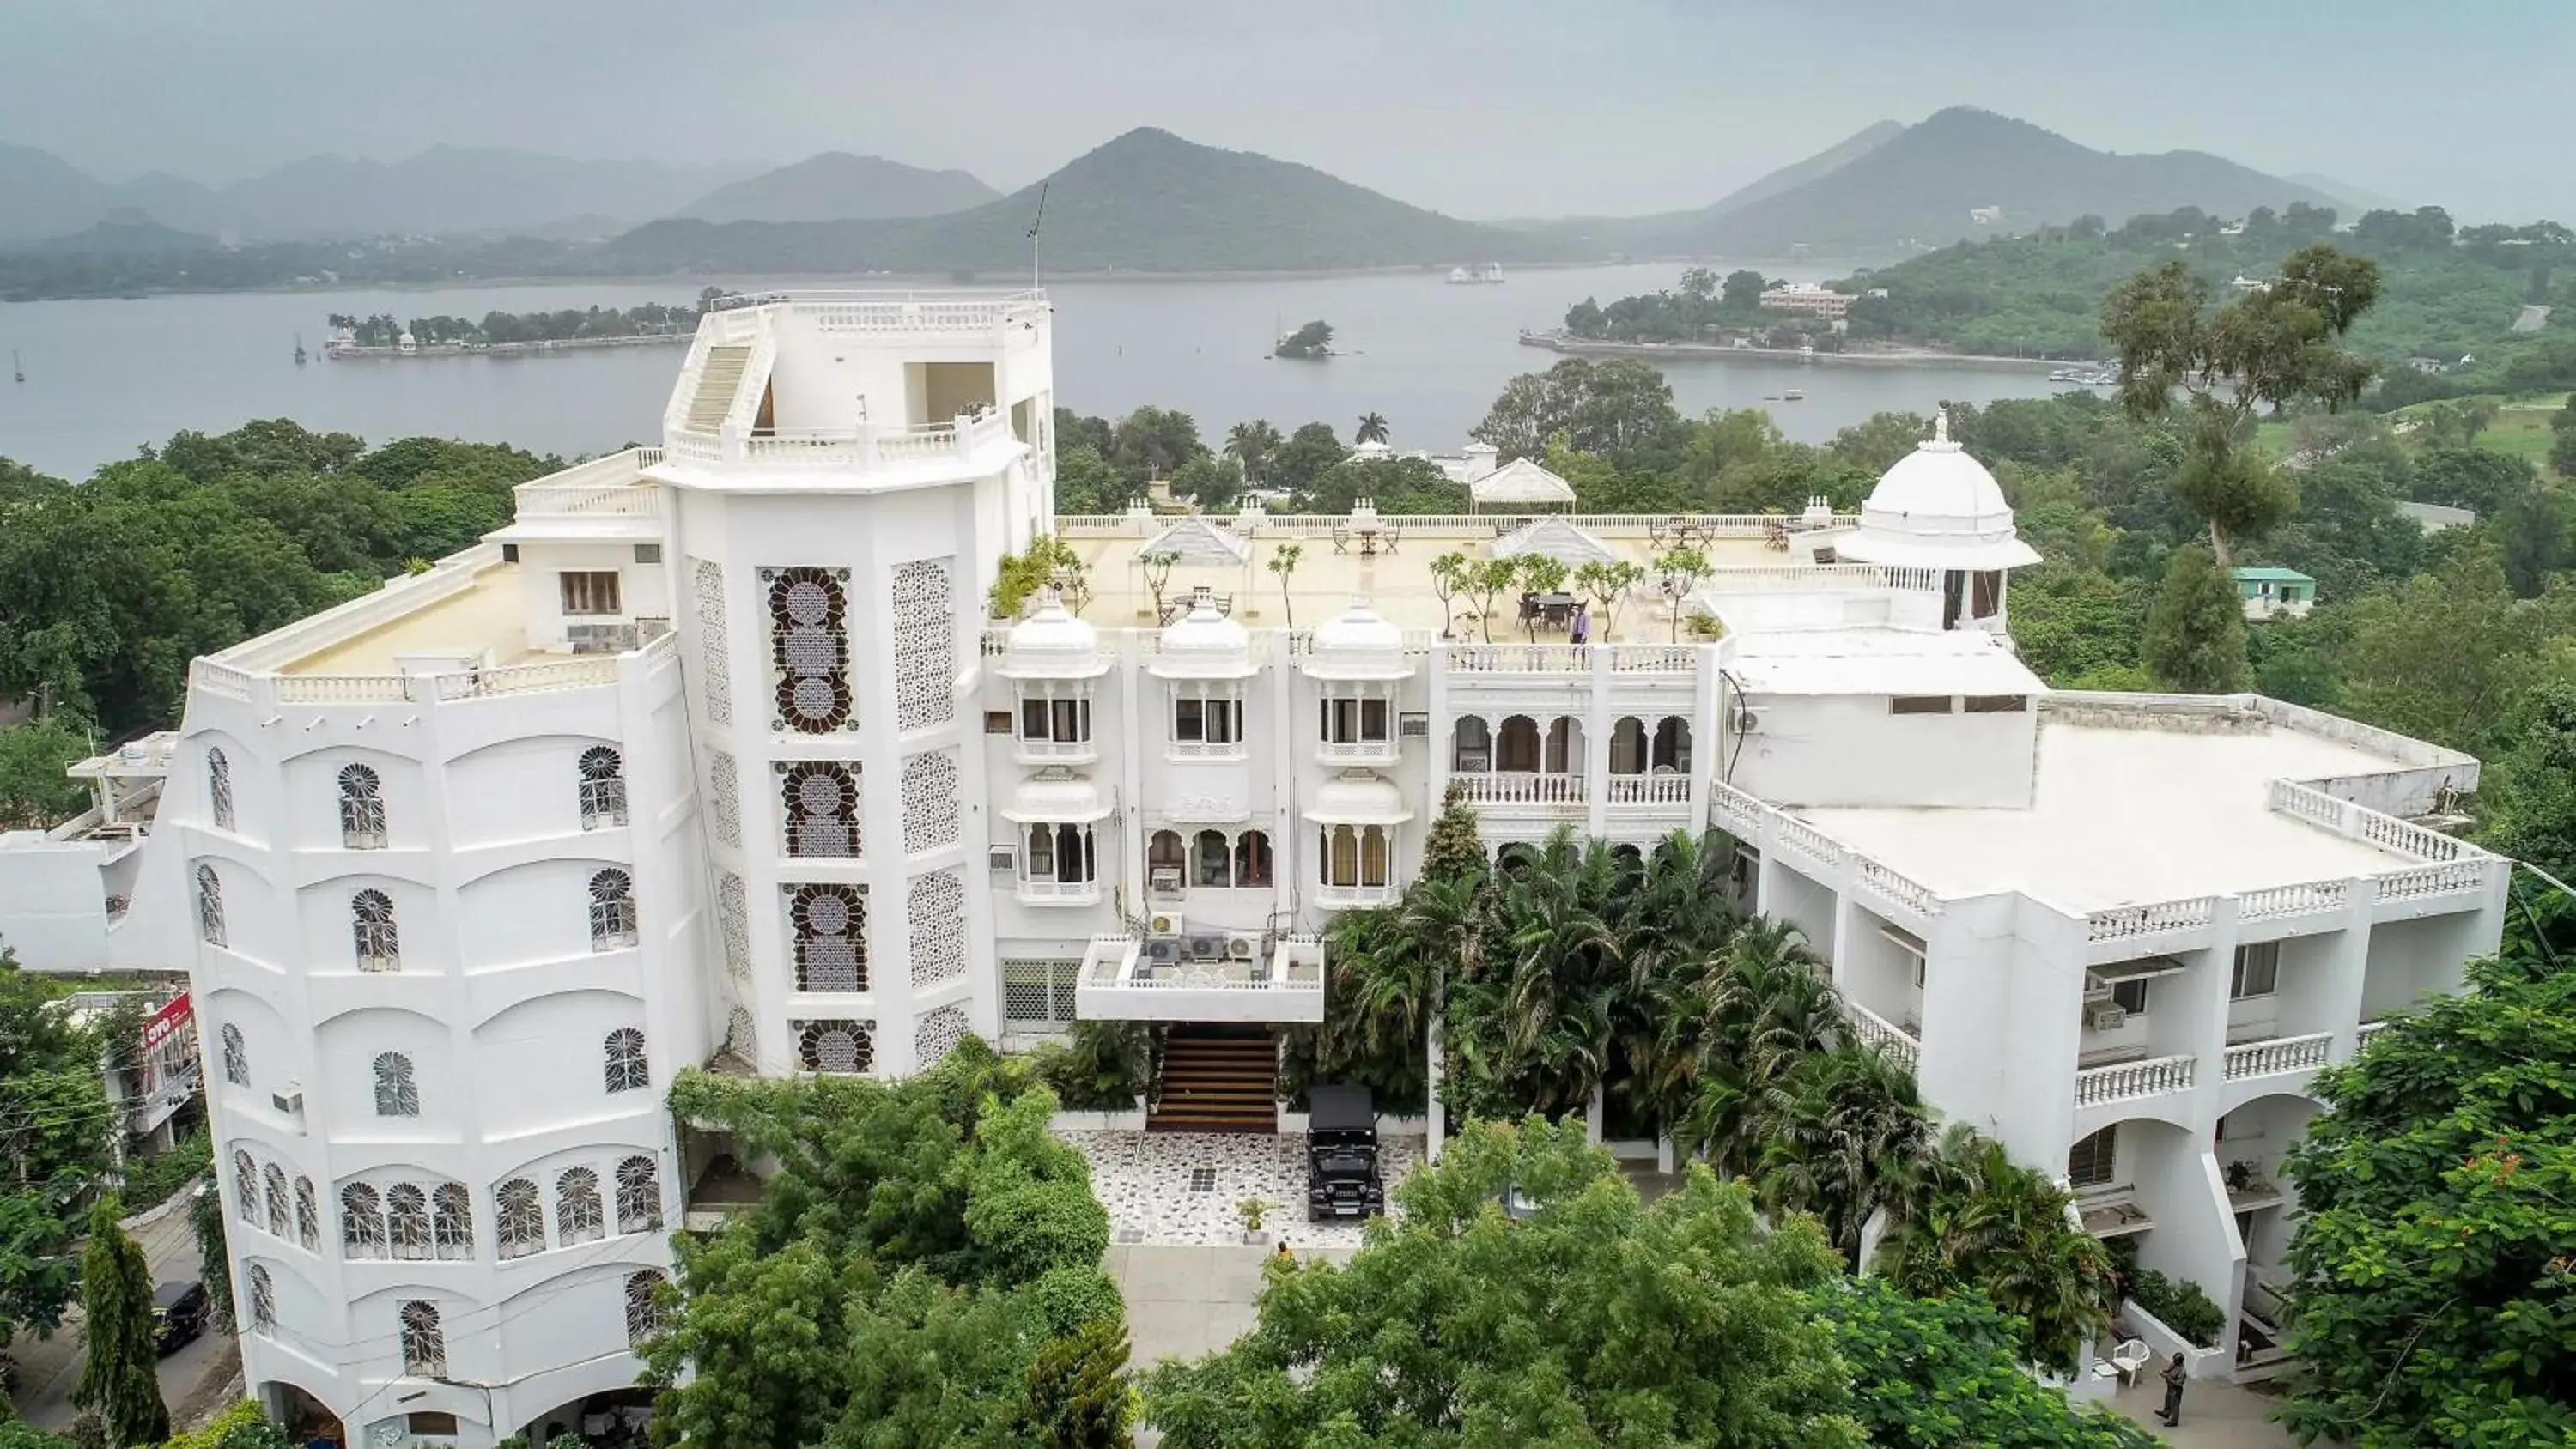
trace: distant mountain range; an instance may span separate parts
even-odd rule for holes
[[[2282,208],[2293,202],[2353,210],[2321,190],[2196,151],[2131,156],[2098,151],[2026,122],[1963,106],[1944,110],[1911,127],[1874,127],[1700,211],[1636,218],[1595,238],[1634,255],[1780,256],[1800,246],[1821,254],[1870,253],[1909,244],[1930,246],[2098,216],[2114,227],[2133,216],[2195,206],[2219,216],[2240,216],[2258,205]]]
[[[218,189],[157,172],[120,184],[99,181],[47,152],[0,144],[0,241],[56,237],[85,229],[121,212],[137,212],[166,227],[247,240],[416,234],[497,233],[535,229],[585,214],[617,219],[620,227],[667,213],[749,173],[745,166],[680,166],[644,160],[580,160],[505,150],[437,147],[395,164],[318,155]]]
[[[324,268],[349,279],[438,261],[442,277],[871,272],[1011,278],[1031,267],[1029,228],[1047,197],[1038,257],[1046,274],[1283,271],[1596,261],[1617,258],[1871,256],[2100,215],[2108,224],[2191,205],[2225,217],[2301,201],[2355,214],[2348,188],[2271,176],[2201,152],[2113,155],[1992,112],[1954,107],[1911,126],[1883,121],[1698,209],[1641,217],[1482,224],[1421,209],[1298,163],[1197,144],[1157,128],[1131,130],[1006,197],[965,172],[924,170],[877,157],[828,152],[773,170],[571,160],[516,152],[440,148],[396,164],[319,157],[217,190],[161,174],[103,184],[44,152],[0,145],[0,248],[53,258],[157,256],[221,240],[282,243],[226,274],[294,277]],[[294,239],[388,234],[437,235],[458,245],[392,260],[286,253]],[[212,285],[203,266],[167,278],[132,265],[86,271],[82,285],[130,290]],[[18,267],[15,295],[49,295],[59,268]]]
[[[1143,127],[1116,138],[1013,194],[964,211],[927,218],[764,223],[673,220],[651,223],[609,243],[608,253],[639,271],[882,271],[1009,276],[1028,272],[1041,190],[1047,198],[1038,254],[1048,272],[1297,270],[1581,259],[1581,251],[1557,239],[1468,222],[1411,206],[1301,164],[1195,144],[1163,130]]]
[[[1001,197],[999,192],[967,172],[956,170],[929,171],[873,156],[828,152],[723,186],[677,212],[677,217],[714,222],[810,222],[934,216],[966,210]]]

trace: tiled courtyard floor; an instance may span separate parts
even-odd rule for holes
[[[1113,1246],[1242,1246],[1242,1227],[1236,1203],[1258,1197],[1273,1204],[1262,1229],[1272,1244],[1284,1241],[1293,1249],[1356,1248],[1362,1235],[1357,1220],[1308,1223],[1303,1207],[1307,1189],[1303,1136],[1112,1131],[1059,1133],[1091,1162],[1093,1190],[1110,1211]],[[1381,1142],[1382,1169],[1389,1192],[1421,1159],[1423,1142],[1417,1137],[1390,1137]]]

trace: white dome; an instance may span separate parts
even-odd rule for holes
[[[1860,527],[1834,541],[1838,557],[1858,562],[1968,569],[2010,568],[2038,562],[2037,552],[2017,540],[2012,511],[1992,474],[1949,436],[1945,411],[1937,418],[1935,434],[1886,471],[1863,506]]]
[[[1161,631],[1151,673],[1163,678],[1242,678],[1253,673],[1248,629],[1219,610],[1211,593],[1202,590],[1194,597],[1190,611],[1181,621]]]
[[[1397,824],[1411,817],[1398,786],[1371,772],[1349,770],[1317,787],[1305,813],[1308,820],[1320,824]]]
[[[1371,609],[1364,596],[1353,596],[1349,609],[1313,630],[1304,673],[1320,679],[1389,679],[1409,677],[1413,670],[1404,655],[1402,630]]]
[[[1087,678],[1104,672],[1108,664],[1099,651],[1097,630],[1065,609],[1054,589],[1042,591],[1038,609],[1009,630],[1002,673],[1012,678]]]

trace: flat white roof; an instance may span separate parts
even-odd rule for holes
[[[2045,684],[1995,637],[1979,631],[1928,631],[1856,626],[1743,634],[1728,671],[1747,694],[1986,695],[2045,694]]]
[[[2034,802],[2028,810],[1944,808],[1816,808],[1791,812],[1840,841],[1949,898],[2018,890],[2073,913],[2385,872],[2408,861],[2270,809],[2269,782],[2384,772],[2402,768],[2391,758],[2283,726],[2217,731],[2102,726],[2042,716]]]

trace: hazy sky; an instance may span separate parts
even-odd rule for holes
[[[1195,140],[1303,161],[1419,204],[1473,217],[1636,212],[1692,206],[1883,117],[1909,121],[1962,102],[2016,115],[2106,150],[2205,149],[2275,172],[2317,171],[2412,204],[2439,200],[2466,218],[2576,216],[2576,166],[2567,159],[2563,68],[2576,53],[2576,0],[1940,0],[907,0],[0,0],[0,140],[41,146],[114,180],[155,168],[220,182],[320,150],[392,159],[440,142],[607,156],[782,162],[824,149],[871,151],[919,165],[964,167],[1008,191],[1131,126],[1157,124]]]

